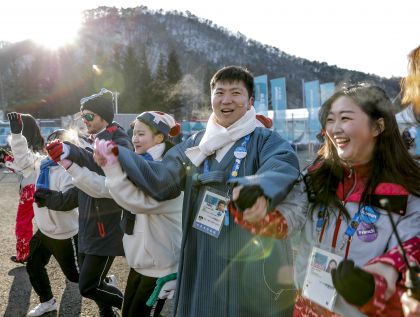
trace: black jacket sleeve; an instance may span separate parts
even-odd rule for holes
[[[101,167],[96,164],[93,157],[93,153],[87,150],[77,146],[69,142],[63,142],[66,144],[70,147],[70,151],[68,157],[67,155],[67,159],[68,159],[82,167],[86,167],[90,170],[100,175],[104,175],[104,173]]]
[[[67,158],[82,167],[86,167],[90,170],[100,175],[104,175],[102,168],[95,163],[92,152],[77,146],[68,142],[64,142],[70,146],[70,152]],[[131,142],[129,138],[126,133],[119,128],[113,126],[110,128],[105,130],[97,135],[97,138],[105,140],[112,140],[117,144],[132,151],[133,149]],[[114,132],[109,132],[112,130]],[[115,125],[115,123],[112,124]]]
[[[147,161],[134,152],[123,147],[119,146],[119,152],[118,156],[122,169],[127,173],[128,177],[134,184],[148,195],[159,201],[163,201],[177,197],[184,188],[186,163],[185,165],[186,158],[182,154],[184,150],[183,144],[178,144],[171,148],[165,155],[162,161]]]
[[[79,191],[76,187],[72,187],[64,193],[59,191],[51,191],[46,200],[46,207],[53,210],[62,211],[70,211],[79,206],[78,197]]]

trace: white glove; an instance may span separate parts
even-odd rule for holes
[[[60,157],[61,160],[63,160],[67,158],[70,153],[70,146],[67,144],[63,143],[63,152]]]
[[[162,288],[158,296],[160,300],[161,299],[172,299],[174,295],[176,287],[176,280],[172,280],[167,282],[162,286]]]

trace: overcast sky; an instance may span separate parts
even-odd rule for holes
[[[101,5],[121,7],[132,7],[144,5],[152,9],[176,10],[183,11],[187,10],[199,17],[205,18],[234,32],[240,32],[249,38],[274,46],[289,54],[334,65],[344,68],[352,69],[387,77],[396,76],[405,76],[407,61],[406,57],[410,50],[420,45],[420,0],[381,1],[365,0],[342,1],[338,0],[262,0],[255,1],[241,0],[141,0],[137,1],[127,0],[73,0],[69,1],[53,0],[0,1],[0,40],[17,41],[29,38],[35,39],[47,45],[54,46],[71,40],[80,25],[80,12],[85,9],[94,8]]]

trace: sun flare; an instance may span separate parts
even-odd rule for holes
[[[15,1],[5,4],[0,11],[0,17],[2,25],[8,25],[0,30],[0,40],[15,42],[30,39],[37,43],[50,49],[54,49],[65,45],[74,41],[81,26],[82,16],[82,7],[72,6],[66,2],[48,0],[44,0],[40,2],[20,1]]]
[[[74,42],[77,36],[78,31],[80,27],[80,19],[70,19],[67,17],[61,20],[57,19],[46,21],[42,23],[38,23],[36,27],[30,36],[30,39],[49,49],[56,49],[65,45]]]

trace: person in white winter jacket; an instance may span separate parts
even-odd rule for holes
[[[57,309],[56,301],[53,296],[46,267],[52,255],[55,258],[64,274],[69,281],[77,283],[79,278],[79,271],[77,258],[78,212],[77,208],[65,213],[49,209],[39,204],[33,204],[35,218],[38,229],[31,239],[29,245],[29,255],[26,267],[31,283],[41,303],[29,312],[27,316],[40,316],[47,312]],[[73,186],[71,178],[63,169],[45,156],[34,152],[29,147],[26,138],[20,133],[12,133],[11,146],[15,166],[31,169],[35,175],[35,188],[49,188],[55,190],[65,191]],[[47,139],[58,139],[77,142],[77,138],[72,136],[69,131],[60,129],[53,132]]]
[[[125,254],[130,270],[125,291],[122,312],[122,316],[159,316],[167,297],[171,297],[175,289],[181,239],[181,214],[183,194],[173,199],[161,202],[156,201],[144,193],[131,182],[116,160],[112,163],[101,155],[105,154],[104,141],[97,140],[95,158],[104,171],[106,178],[70,162],[63,162],[72,176],[74,184],[89,195],[98,198],[112,198],[122,207],[131,212],[124,214],[122,223],[124,231],[123,243]],[[173,137],[179,133],[179,126],[171,116],[162,112],[149,111],[140,114],[132,124],[133,130],[132,140],[136,153],[148,160],[160,161],[164,154],[172,145],[168,140],[168,136]],[[157,302],[150,297],[155,291],[158,296]],[[160,290],[156,285],[163,286]]]
[[[14,152],[12,156],[6,157],[6,166],[19,176],[19,202],[16,217],[15,231],[16,237],[16,255],[10,256],[12,261],[18,263],[25,263],[29,255],[29,243],[33,235],[33,225],[32,221],[34,216],[33,204],[34,184],[36,180],[36,174],[32,164],[26,165],[24,161],[20,160],[19,153]],[[40,129],[34,117],[29,114],[22,114],[14,112],[7,114],[9,121],[11,134],[10,139],[12,140],[14,135],[21,135],[25,136],[28,148],[35,153],[40,155],[44,150],[44,139],[42,138]]]

